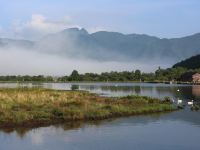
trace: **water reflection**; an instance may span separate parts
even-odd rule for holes
[[[111,84],[101,84],[97,85],[85,84],[76,84],[79,85],[79,89],[83,90],[87,90],[91,92],[101,94],[99,95],[114,96],[119,96],[132,95],[130,94],[137,95],[141,95],[153,97],[162,98],[168,96],[172,98],[179,98],[187,100],[189,99],[193,99],[200,100],[200,86],[180,85],[175,85],[155,84],[147,84],[143,83],[139,84],[134,83],[130,84],[130,83],[126,85],[127,84],[122,84],[122,83],[117,86],[113,85],[113,83],[109,83]],[[179,90],[179,91],[176,90],[180,89]]]
[[[103,96],[116,96],[137,95],[141,95],[159,98],[163,98],[167,96],[171,97],[172,98],[180,98],[187,101],[189,99],[191,99],[200,100],[200,86],[196,85],[190,86],[192,85],[175,85],[161,84],[141,83],[21,83],[23,84],[17,83],[0,83],[0,87],[5,87],[9,88],[18,87],[40,87],[52,89],[67,90],[85,90],[102,95]]]
[[[81,128],[83,129],[86,126],[95,126],[97,128],[102,125],[102,124],[111,122],[115,120],[116,119],[106,119],[108,120],[91,121],[83,122],[85,121],[79,121],[64,123],[60,124],[56,124],[49,126],[48,124],[47,126],[32,128],[34,127],[28,128],[30,127],[23,127],[19,128],[21,127],[13,128],[0,128],[0,131],[8,135],[10,135],[14,133],[15,133],[16,136],[22,139],[25,138],[26,138],[26,134],[32,132],[34,132],[38,130],[42,130],[46,128],[46,127],[51,128],[62,129],[64,131],[73,130],[77,130]]]
[[[71,90],[79,90],[79,85],[71,85]]]
[[[35,129],[23,129],[5,130],[2,132],[0,132],[0,140],[1,142],[0,149],[19,150],[23,149],[36,150],[34,149],[41,150],[46,149],[50,150],[61,149],[86,150],[90,150],[97,149],[95,150],[110,149],[120,150],[123,149],[140,149],[147,150],[162,149],[166,150],[170,149],[175,150],[179,150],[198,149],[200,146],[198,140],[200,137],[200,123],[197,114],[194,118],[192,112],[186,111],[182,112],[180,111],[178,112],[169,113],[161,114],[156,114],[144,116],[139,116],[115,119],[87,123],[79,122],[74,123],[60,124],[48,127],[43,127]],[[192,121],[197,119],[197,121],[195,122]],[[187,142],[184,141],[187,139]],[[182,116],[180,115],[185,114]]]
[[[54,127],[52,128],[62,129],[63,131],[76,130],[83,129],[86,127],[93,127],[97,128],[103,126],[101,125],[118,126],[125,125],[138,126],[142,126],[147,125],[150,123],[157,123],[155,122],[162,123],[168,121],[178,121],[188,123],[192,125],[193,126],[200,127],[200,112],[193,112],[188,108],[184,109],[186,110],[182,110],[169,113],[159,113],[147,115],[142,115],[129,117],[115,118],[103,120],[93,121],[86,121],[88,122],[80,121],[70,122],[59,124],[55,124],[49,127],[49,128]],[[27,133],[29,133],[36,130],[42,130],[47,127],[49,126],[47,124],[47,126],[32,128],[25,127],[19,128],[0,128],[0,131],[9,135],[9,134],[16,133],[16,137],[17,136],[21,138],[25,138]]]
[[[196,97],[200,97],[200,86],[192,86],[192,95],[194,95]]]

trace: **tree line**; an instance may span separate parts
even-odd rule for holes
[[[108,81],[116,81],[123,82],[130,81],[152,82],[179,81],[183,81],[184,78],[185,80],[185,75],[188,75],[189,73],[193,74],[197,72],[200,72],[200,69],[195,69],[195,70],[183,68],[182,67],[172,68],[162,69],[159,67],[155,72],[151,73],[143,73],[139,70],[131,71],[124,71],[120,72],[114,71],[108,72],[104,72],[100,74],[92,73],[79,74],[77,70],[75,70],[70,74],[72,75],[60,77],[58,80],[62,82],[71,81],[100,81],[104,82]]]
[[[56,78],[52,76],[42,76],[44,75],[32,76],[27,75],[23,76],[0,76],[0,81],[4,81],[23,82],[29,82],[33,81],[38,82],[60,82],[81,81],[88,81],[99,82],[97,81],[103,82],[116,81],[120,82],[124,82],[128,81],[135,82],[141,81],[142,82],[154,82],[175,81],[187,81],[189,77],[188,76],[200,71],[200,69],[188,69],[180,67],[163,69],[159,67],[155,72],[149,73],[144,73],[139,70],[131,71],[126,71],[116,72],[118,71],[104,72],[99,74],[95,73],[90,73],[80,74],[77,70],[73,70],[71,74],[69,75],[64,76]]]
[[[22,76],[18,75],[19,76],[13,75],[9,76],[9,75],[5,76],[0,76],[0,81],[5,81],[20,82],[30,82],[28,81],[32,82],[30,81],[41,82],[53,82],[54,80],[52,76],[45,76],[41,75],[33,76],[26,75]]]

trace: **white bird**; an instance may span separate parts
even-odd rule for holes
[[[192,101],[188,101],[188,105],[193,105],[193,99]]]
[[[179,92],[181,90],[178,89],[177,91]]]
[[[178,99],[177,104],[181,104],[182,102],[182,100]]]

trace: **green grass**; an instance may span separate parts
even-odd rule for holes
[[[97,120],[115,117],[143,114],[160,112],[171,111],[175,108],[169,103],[160,101],[160,100],[147,97],[135,96],[130,96],[119,98],[111,98],[101,97],[91,93],[83,91],[66,91],[52,90],[33,88],[25,88],[5,89],[1,88],[0,91],[0,127],[31,126],[37,126],[54,123],[63,122],[83,120]]]

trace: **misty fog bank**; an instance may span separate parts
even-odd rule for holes
[[[96,73],[114,71],[130,71],[138,69],[142,70],[144,72],[153,72],[160,66],[163,68],[170,67],[174,64],[184,59],[200,53],[200,34],[197,34],[186,37],[173,39],[161,39],[153,36],[134,34],[125,34],[113,32],[102,31],[90,34],[85,29],[71,28],[52,34],[48,34],[38,41],[35,42],[26,40],[20,40],[4,39],[0,38],[0,74],[3,75],[36,75],[40,74],[47,75],[59,75],[70,74],[72,70],[77,69],[80,73],[91,72]]]
[[[0,69],[1,67],[0,75],[40,75],[38,74],[47,75],[56,75],[54,76],[61,75],[69,74],[75,69],[77,70],[81,73],[90,72],[94,72],[98,73],[103,72],[116,71],[133,70],[140,69],[143,71],[148,72],[153,71],[158,68],[158,63],[154,64],[149,62],[139,63],[132,61],[134,62],[126,62],[108,61],[102,62],[93,60],[72,58],[63,57],[56,55],[48,54],[26,50],[24,49],[9,48],[5,49],[0,49]],[[162,65],[160,66],[167,67],[163,65]]]

